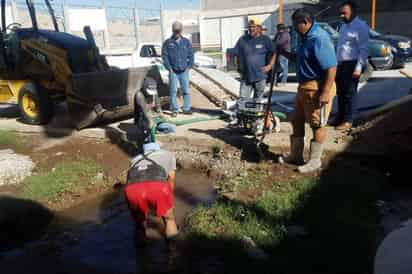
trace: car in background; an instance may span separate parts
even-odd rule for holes
[[[412,62],[412,40],[409,38],[404,36],[389,34],[382,34],[376,31],[370,30],[369,34],[370,38],[382,40],[387,42],[391,44],[394,57],[393,68],[404,68],[406,62]]]
[[[379,40],[384,41],[390,44],[391,46],[392,53],[394,57],[392,68],[401,68],[405,67],[405,62],[412,62],[412,39],[405,36],[390,34],[383,34],[371,29],[369,31],[369,38],[375,40]],[[343,23],[339,20],[340,21],[334,21],[329,24],[338,32]]]
[[[391,45],[387,42],[377,39],[369,39],[368,49],[369,51],[369,62],[373,69],[378,70],[384,70],[389,69],[393,67],[394,60],[394,56],[393,54]],[[323,29],[329,33],[332,39],[335,47],[337,47],[339,36],[339,32],[334,29],[330,24],[323,22],[318,23]],[[367,67],[366,69],[372,69]]]
[[[208,56],[203,52],[201,51],[196,51],[194,55],[194,63],[195,67],[207,68],[211,68],[216,69],[217,67],[217,65],[215,63],[214,59]]]

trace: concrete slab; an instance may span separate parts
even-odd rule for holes
[[[240,82],[229,74],[217,69],[203,68],[198,68],[198,70],[205,74],[212,79],[217,82],[230,92],[232,94],[238,97],[239,97],[240,86]]]

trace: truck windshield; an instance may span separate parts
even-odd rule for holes
[[[157,45],[143,45],[140,52],[140,57],[161,57],[161,47]]]

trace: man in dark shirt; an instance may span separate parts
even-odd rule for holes
[[[237,56],[241,74],[241,80],[240,95],[241,99],[246,98],[258,98],[263,95],[266,85],[267,74],[272,68],[275,61],[273,44],[269,37],[261,34],[260,28],[261,24],[258,19],[253,19],[249,21],[248,28],[249,32],[238,40],[235,47],[235,55]]]
[[[276,49],[277,53],[278,52],[282,50],[285,51],[290,52],[291,47],[290,42],[290,35],[287,27],[283,24],[278,24],[277,27],[277,33],[274,40]],[[278,61],[279,62],[278,77],[277,85],[283,85],[287,82],[288,74],[288,59],[285,57],[280,55]]]

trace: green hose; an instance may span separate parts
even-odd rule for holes
[[[151,137],[154,141],[157,132],[156,128],[159,123],[164,123],[162,122],[173,124],[177,126],[181,126],[190,124],[195,123],[209,121],[218,120],[223,118],[223,116],[219,115],[215,116],[203,117],[194,118],[186,120],[180,120],[172,121],[164,119],[157,117],[153,118],[153,123],[157,126],[152,127],[151,132]],[[288,116],[284,113],[280,112],[273,112],[273,115],[278,118],[282,121],[286,121]]]
[[[282,121],[286,121],[287,119],[287,115],[285,113],[279,112],[273,112],[273,115],[278,118]]]
[[[194,118],[186,120],[178,120],[172,121],[174,120],[163,119],[159,117],[157,117],[153,118],[153,122],[156,126],[157,125],[160,123],[168,123],[173,124],[177,126],[180,126],[195,123],[207,121],[216,120],[222,119],[222,116],[210,116],[206,117],[202,117]]]
[[[185,120],[177,121],[170,121],[168,122],[177,126],[180,126],[195,123],[207,121],[218,120],[222,118],[221,116],[211,116],[207,117],[202,117]]]
[[[153,124],[156,125],[152,127],[150,131],[151,140],[156,141],[157,127],[160,123],[168,123],[173,124],[177,126],[180,126],[195,123],[207,121],[217,120],[222,119],[222,116],[211,116],[207,117],[200,117],[186,120],[182,120],[172,121],[165,119],[160,118],[162,117],[154,117],[153,120]]]

